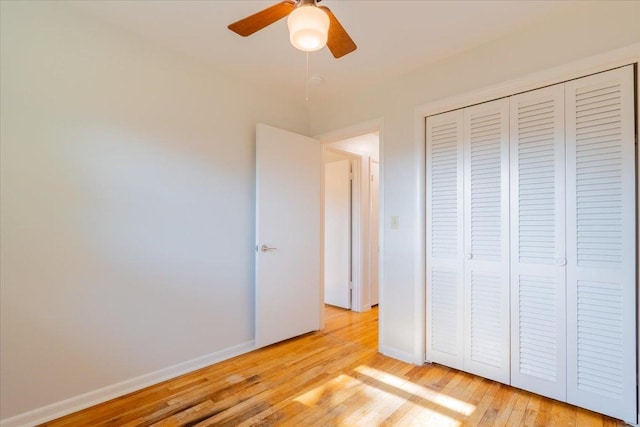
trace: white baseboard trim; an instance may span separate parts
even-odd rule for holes
[[[379,347],[379,352],[389,357],[400,360],[407,363],[418,365],[421,365],[425,362],[421,361],[416,361],[415,356],[413,353],[406,352],[393,348],[381,345]]]
[[[252,340],[215,352],[165,368],[92,391],[30,411],[8,418],[0,420],[0,427],[13,427],[34,426],[72,413],[161,382],[205,367],[253,350],[255,349],[255,342]]]
[[[363,304],[362,306],[358,307],[353,307],[352,310],[358,312],[366,312],[372,309],[371,305],[367,304]]]

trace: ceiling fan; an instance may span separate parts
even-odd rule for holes
[[[244,37],[248,36],[274,23],[287,16],[291,42],[297,49],[305,51],[315,51],[327,45],[334,57],[339,58],[357,49],[356,45],[329,8],[316,5],[322,0],[285,0],[229,25],[230,30]]]

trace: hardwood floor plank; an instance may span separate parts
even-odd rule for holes
[[[516,399],[515,393],[510,392],[509,388],[503,386],[499,386],[496,392],[481,419],[479,420],[478,425],[483,426],[504,426],[510,415],[514,403]]]
[[[602,415],[580,408],[576,408],[576,427],[603,427]]]
[[[513,408],[509,417],[505,424],[505,425],[510,426],[520,425],[524,418],[526,409],[530,398],[530,394],[524,391],[520,390],[516,390],[517,396],[513,406]]]
[[[558,401],[553,400],[551,404],[551,409],[550,418],[557,426],[576,427],[576,407],[568,405]]]
[[[181,426],[321,426],[345,425],[382,426],[512,426],[517,425],[578,427],[583,426],[623,426],[623,422],[437,364],[415,366],[378,354],[378,308],[365,313],[358,313],[327,306],[325,313],[325,329],[263,348],[118,398],[45,424],[56,427],[81,426],[153,426],[158,427]]]
[[[542,397],[541,400],[537,416],[534,423],[534,426],[539,427],[543,427],[554,421],[550,416],[552,405],[552,399]]]
[[[500,384],[494,381],[483,379],[480,389],[485,391],[479,401],[469,400],[469,403],[475,405],[475,408],[471,415],[465,420],[464,425],[469,426],[476,426],[480,424],[490,406],[494,399],[494,398],[501,386]]]
[[[212,400],[207,400],[197,405],[193,406],[170,417],[164,419],[151,425],[154,427],[175,427],[184,425],[200,419],[210,414],[216,410],[216,405]]]
[[[524,412],[522,424],[520,425],[527,427],[533,427],[538,416],[538,413],[541,401],[540,397],[536,395],[531,395],[528,402],[527,406]]]

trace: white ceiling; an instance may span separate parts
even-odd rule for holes
[[[340,91],[358,90],[385,80],[396,78],[418,68],[500,37],[532,22],[576,5],[568,1],[402,1],[324,0],[323,5],[330,7],[359,47],[356,51],[338,60],[334,59],[326,48],[310,54],[311,75],[322,76],[324,83],[311,87],[311,98],[330,97]],[[226,29],[228,24],[269,6],[278,1],[166,0],[162,1],[136,0],[109,1],[104,0],[69,1],[72,6],[176,50],[210,63],[224,72],[267,87],[304,97],[306,76],[305,54],[290,46],[285,18],[246,39]]]

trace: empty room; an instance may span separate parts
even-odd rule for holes
[[[640,28],[640,1],[175,0],[0,0],[0,426],[480,426],[621,426],[639,423],[638,163]]]

